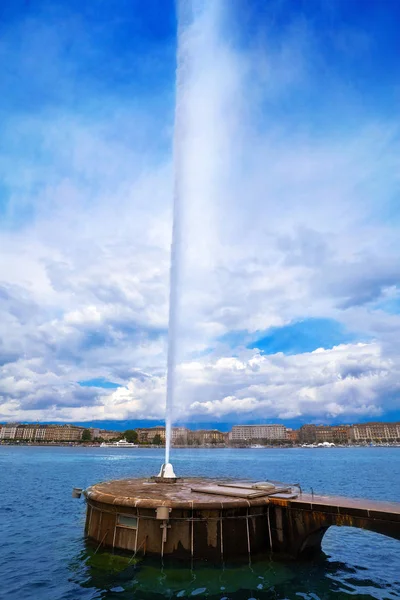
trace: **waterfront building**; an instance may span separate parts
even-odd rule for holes
[[[26,426],[22,428],[22,440],[27,441],[32,441],[35,439],[37,431],[40,427],[37,425],[33,425],[29,426]]]
[[[41,425],[43,426],[39,426],[35,434],[35,441],[38,442],[44,442],[46,438],[46,425]]]
[[[188,436],[188,443],[192,445],[209,445],[222,444],[226,442],[226,434],[218,430],[214,429],[211,430],[205,429],[203,430],[189,431]]]
[[[237,425],[232,427],[230,438],[231,442],[243,442],[253,440],[287,440],[286,429],[285,425],[273,424],[266,424],[264,425]]]
[[[189,430],[185,427],[173,427],[172,430],[172,445],[186,445],[188,442],[188,438]]]
[[[157,426],[150,428],[139,428],[136,430],[138,434],[138,439],[139,443],[153,443],[154,437],[159,434],[162,443],[165,443],[165,426]]]
[[[351,427],[351,439],[356,442],[370,442],[374,441],[383,442],[389,442],[400,441],[400,422],[393,423],[370,422],[372,423],[356,424]]]
[[[64,425],[14,424],[9,424],[2,427],[0,431],[0,439],[28,442],[75,442],[81,440],[84,429],[85,428],[68,424]]]
[[[316,425],[314,424],[306,424],[302,426],[301,426],[299,430],[298,438],[300,443],[307,444],[311,444],[316,443]]]
[[[73,442],[80,441],[82,437],[83,432],[85,428],[71,425],[61,425],[63,426],[55,425],[48,425],[45,438],[46,440],[55,442],[60,441]]]
[[[99,431],[99,436],[97,436],[101,438],[105,441],[110,441],[115,439],[120,440],[123,436],[122,432],[118,431],[102,430]]]
[[[338,444],[345,444],[349,442],[351,434],[351,429],[349,425],[335,425],[331,426],[325,425],[318,425],[315,430],[316,436],[316,442],[321,443],[326,442]]]
[[[0,439],[7,440],[14,440],[15,438],[16,433],[18,424],[6,424],[5,426],[4,424],[0,431]]]
[[[94,440],[100,437],[101,437],[100,429],[99,428],[95,428],[89,427],[88,430],[90,431],[91,435],[91,439]]]
[[[19,425],[17,428],[15,438],[16,440],[29,441],[35,441],[36,434],[39,428],[39,424],[27,424],[25,425]]]
[[[299,438],[299,434],[298,430],[295,430],[287,428],[286,432],[287,440],[290,441],[295,444],[296,443],[297,443]]]

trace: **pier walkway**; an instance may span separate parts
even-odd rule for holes
[[[400,540],[400,503],[366,500],[368,499],[353,499],[344,497],[307,494],[302,493],[298,497],[293,499],[276,496],[269,497],[270,509],[270,544],[274,552],[280,552],[297,557],[310,555],[314,554],[320,550],[323,536],[331,525],[355,527],[372,531]]]

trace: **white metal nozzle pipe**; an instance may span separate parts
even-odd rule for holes
[[[159,478],[168,479],[176,479],[176,476],[174,472],[173,467],[171,463],[166,463],[161,466],[161,468],[160,472],[158,476]]]

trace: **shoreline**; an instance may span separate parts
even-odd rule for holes
[[[267,445],[255,448],[250,446],[216,445],[186,445],[172,446],[172,449],[229,449],[252,450],[279,449],[298,449],[311,450],[316,449],[320,450],[350,448],[400,448],[400,443],[367,443],[363,444],[339,444],[328,448],[320,446],[304,446],[299,444],[291,445]],[[116,450],[130,450],[165,449],[165,445],[139,445],[134,448],[123,448],[103,447],[99,444],[84,443],[64,442],[29,443],[1,440],[0,447],[53,447],[88,448],[98,448]]]

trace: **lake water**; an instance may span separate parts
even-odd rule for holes
[[[259,599],[331,599],[339,600],[359,598],[400,599],[400,542],[369,532],[347,528],[330,528],[325,536],[323,544],[324,556],[311,563],[287,562],[265,559],[246,564],[217,567],[210,565],[195,565],[193,570],[174,564],[161,564],[160,560],[146,560],[135,565],[128,558],[101,552],[96,555],[83,539],[85,503],[71,498],[72,487],[86,487],[99,481],[130,476],[155,475],[163,461],[163,449],[116,450],[112,449],[63,447],[18,447],[0,446],[0,598],[9,600],[150,599],[166,598]],[[400,448],[371,448],[301,449],[178,449],[173,451],[172,460],[176,473],[182,476],[212,476],[299,481],[304,490],[365,498],[400,501]]]

